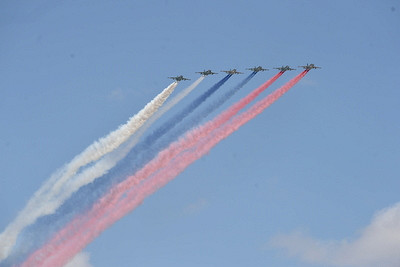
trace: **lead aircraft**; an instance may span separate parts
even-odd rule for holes
[[[179,75],[181,76],[169,77],[167,78],[172,79],[178,82],[184,80],[190,80],[190,79],[183,77],[185,76]]]

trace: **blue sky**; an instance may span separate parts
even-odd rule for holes
[[[400,98],[400,53],[400,6],[398,1],[145,1],[69,1],[3,1],[0,5],[0,71],[0,121],[2,125],[0,133],[0,212],[0,232],[10,223],[32,195],[49,176],[95,140],[113,130],[138,111],[171,82],[165,77],[182,74],[194,80],[197,76],[194,72],[209,68],[216,71],[235,67],[240,70],[257,65],[272,67],[284,64],[296,66],[312,62],[324,68],[311,72],[285,96],[259,116],[221,143],[206,156],[191,166],[175,180],[147,199],[144,204],[110,228],[85,249],[93,266],[244,266],[326,266],[330,261],[303,259],[286,244],[282,251],[270,244],[279,236],[289,237],[296,230],[313,239],[330,241],[356,240],[378,211],[392,206],[399,201],[400,128],[398,122]],[[259,74],[234,97],[235,101],[272,76],[275,72],[264,72]],[[188,102],[220,79],[221,75],[207,78],[184,103]],[[287,72],[271,89],[277,88],[296,74]],[[220,90],[235,86],[242,78],[233,76]],[[176,90],[182,90],[186,85],[181,83]],[[300,257],[290,257],[287,252],[296,254]]]

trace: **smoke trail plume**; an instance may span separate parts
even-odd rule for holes
[[[54,174],[50,178],[34,195],[29,201],[25,208],[19,213],[17,217],[0,235],[0,261],[6,258],[14,245],[19,234],[23,228],[35,222],[37,218],[46,214],[52,213],[55,209],[55,205],[41,205],[59,193],[63,185],[83,166],[93,161],[97,160],[105,154],[110,152],[115,149],[128,139],[135,132],[152,116],[171,94],[177,86],[176,81],[166,88],[150,102],[138,113],[129,119],[126,124],[122,125],[116,130],[92,144],[65,166]]]
[[[235,117],[234,122],[227,123],[204,141],[199,142],[203,138],[223,124],[229,112],[231,117],[238,112],[235,108],[231,108],[212,121],[192,131],[175,143],[171,144],[169,148],[161,152],[158,157],[147,164],[144,168],[112,190],[109,194],[101,199],[88,214],[78,217],[66,227],[62,230],[45,246],[30,256],[23,266],[29,266],[30,263],[36,262],[44,266],[58,266],[60,265],[78,252],[106,228],[142,202],[144,198],[172,179],[194,161],[206,153],[221,140],[225,138],[245,123],[260,113],[287,91],[303,77],[308,72],[303,72],[288,83],[261,101],[255,104],[251,109],[239,116]],[[134,185],[164,167],[164,169],[158,172],[152,177],[141,184],[138,190],[127,191]],[[239,102],[243,104],[249,101],[249,96],[256,97],[260,92],[260,87],[254,91],[247,97]],[[55,251],[57,252],[54,257],[48,258]],[[120,199],[121,194],[125,195],[124,199]],[[274,77],[275,81],[282,73]],[[186,150],[191,147],[196,149]],[[238,107],[238,103],[232,107]],[[117,209],[112,209],[117,205]]]

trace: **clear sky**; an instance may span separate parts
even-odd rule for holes
[[[193,79],[199,77],[194,72],[209,68],[215,71],[230,68],[242,69],[259,65],[270,68],[284,64],[294,66],[312,63],[322,66],[321,70],[312,71],[286,95],[263,113],[221,143],[206,156],[191,166],[175,180],[150,197],[138,208],[105,232],[85,249],[93,266],[311,266],[325,266],[329,263],[344,261],[337,255],[336,261],[308,259],[300,251],[298,256],[288,256],[299,251],[292,244],[315,240],[326,241],[358,240],[377,212],[399,202],[400,116],[400,5],[398,1],[174,1],[7,1],[0,2],[0,170],[0,232],[10,223],[32,195],[49,176],[95,140],[113,130],[138,111],[171,82],[166,77],[181,74]],[[275,74],[272,70],[258,74],[232,101],[237,100]],[[185,100],[181,107],[222,78],[222,74],[208,78]],[[287,72],[271,89],[275,89],[297,73]],[[233,76],[220,91],[236,85],[243,77]],[[293,232],[302,233],[294,242]],[[181,90],[187,85],[182,82],[176,90]],[[400,231],[400,219],[394,224]]]

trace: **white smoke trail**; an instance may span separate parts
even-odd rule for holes
[[[166,88],[150,102],[140,111],[117,129],[106,136],[96,141],[77,156],[67,165],[67,171],[68,175],[63,175],[62,179],[57,179],[57,182],[53,185],[51,190],[59,190],[60,187],[67,179],[76,173],[79,168],[99,159],[106,154],[112,151],[118,147],[123,143],[141,127],[164,103],[177,86],[177,82],[175,82]]]
[[[0,262],[8,256],[15,243],[18,236],[22,229],[35,222],[38,217],[52,213],[57,205],[57,203],[47,205],[43,205],[59,193],[64,184],[69,181],[71,177],[75,175],[80,168],[88,164],[101,158],[101,157],[117,148],[123,143],[143,125],[163,104],[177,86],[177,82],[174,82],[166,88],[159,94],[140,111],[117,129],[106,136],[96,141],[77,156],[69,163],[52,175],[34,195],[29,201],[25,208],[19,213],[17,217],[0,235]]]
[[[164,105],[148,120],[146,122],[143,126],[137,133],[134,138],[137,138],[137,142],[146,130],[157,120],[164,114],[174,106],[178,103],[192,91],[204,80],[205,76],[201,76],[194,82],[189,86],[178,94]]]

